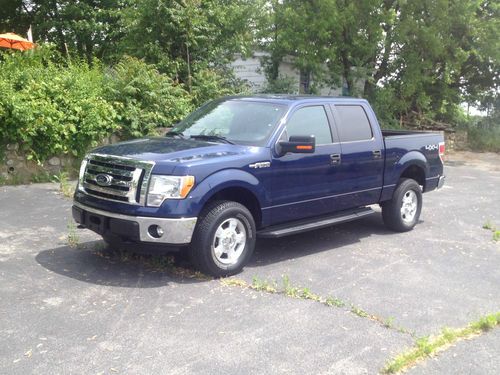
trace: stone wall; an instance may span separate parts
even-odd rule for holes
[[[75,157],[68,155],[60,155],[51,157],[44,164],[39,164],[34,161],[30,160],[26,157],[26,153],[21,150],[18,144],[7,144],[0,154],[0,182],[5,183],[26,183],[34,181],[44,181],[53,176],[57,175],[63,171],[70,172],[70,174],[74,174],[79,162]]]
[[[455,131],[445,131],[445,138],[446,146],[447,150],[464,150],[468,149],[468,138],[466,130],[457,130]]]

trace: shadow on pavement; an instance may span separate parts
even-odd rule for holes
[[[104,251],[106,247],[103,241],[94,241],[81,244],[76,248],[67,246],[41,251],[36,257],[36,261],[45,268],[58,274],[92,284],[133,288],[152,288],[164,286],[173,283],[183,284],[204,282],[210,279],[196,272],[187,261],[182,252],[170,254],[165,252],[152,255],[130,251],[109,255]],[[325,251],[343,252],[342,247],[360,242],[362,238],[374,235],[396,235],[384,227],[380,215],[373,215],[367,218],[343,224],[292,236],[276,239],[259,239],[254,254],[247,267],[256,268],[260,266],[276,263]]]
[[[366,218],[317,230],[306,232],[291,236],[274,239],[258,239],[255,252],[247,267],[257,267],[260,265],[265,265],[302,257],[325,251],[333,251],[337,252],[342,251],[342,247],[360,242],[362,238],[374,235],[396,235],[396,233],[385,228],[380,214],[375,214]]]
[[[135,254],[128,252],[108,254],[102,250],[107,249],[103,241],[94,241],[81,244],[76,248],[66,246],[42,251],[38,253],[35,259],[43,267],[58,274],[85,282],[100,285],[125,287],[130,288],[150,288],[161,287],[173,283],[181,284],[205,282],[209,279],[188,267],[183,260],[169,256],[165,253],[156,256],[140,254]]]

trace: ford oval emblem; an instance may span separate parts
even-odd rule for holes
[[[109,186],[111,185],[113,181],[113,177],[107,174],[97,174],[95,178],[96,183],[101,186]]]

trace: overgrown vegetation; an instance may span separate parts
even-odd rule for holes
[[[0,72],[0,136],[2,143],[19,143],[30,158],[40,162],[52,155],[61,154],[80,155],[93,145],[118,129],[117,114],[112,104],[106,101],[103,80],[102,67],[96,62],[92,67],[85,63],[75,62],[68,64],[62,62],[59,55],[52,48],[39,48],[36,52],[27,54],[4,54]]]
[[[79,157],[91,147],[100,143],[113,133],[118,134],[122,139],[133,138],[155,133],[157,127],[167,127],[180,120],[200,102],[217,96],[235,93],[217,73],[204,71],[196,74],[191,95],[186,89],[185,85],[177,83],[154,67],[138,59],[126,56],[111,67],[104,67],[96,60],[92,64],[74,59],[70,62],[49,46],[39,48],[32,53],[24,54],[9,53],[3,55],[0,72],[0,137],[2,145],[18,142],[30,159],[42,162],[52,155],[67,154]],[[241,86],[233,87],[242,90]]]
[[[464,328],[454,329],[446,328],[441,331],[441,333],[435,336],[428,336],[417,339],[414,347],[403,353],[397,356],[386,365],[382,372],[386,374],[391,374],[401,372],[411,367],[420,361],[428,357],[435,355],[458,341],[464,339],[487,332],[500,324],[500,312],[484,316]]]

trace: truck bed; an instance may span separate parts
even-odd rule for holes
[[[409,137],[409,136],[413,137],[429,135],[439,135],[443,133],[440,131],[431,131],[409,130],[387,130],[381,129],[382,134],[384,138],[393,137]]]

